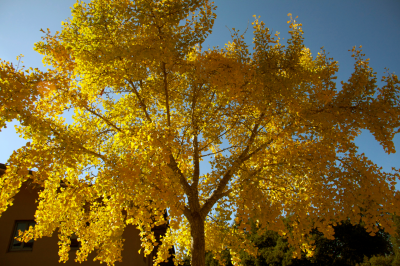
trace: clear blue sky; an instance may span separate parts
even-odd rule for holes
[[[282,38],[287,38],[288,26],[286,22],[288,12],[299,17],[298,21],[303,24],[305,44],[315,55],[323,45],[325,49],[339,64],[338,81],[348,79],[353,69],[353,61],[348,50],[355,46],[362,45],[367,58],[370,58],[370,64],[378,74],[378,81],[383,74],[385,66],[393,73],[400,74],[400,54],[398,50],[400,42],[400,0],[388,0],[374,1],[370,0],[346,1],[337,0],[333,1],[321,0],[293,1],[277,0],[273,1],[261,0],[256,1],[222,0],[217,0],[217,17],[212,35],[206,41],[205,46],[222,46],[230,40],[230,33],[226,27],[240,29],[242,33],[248,26],[246,37],[248,43],[252,42],[252,31],[251,24],[254,15],[261,16],[267,27],[274,31],[279,31]],[[24,66],[43,68],[40,55],[33,51],[33,44],[39,40],[43,33],[38,30],[49,28],[53,32],[61,29],[61,21],[70,17],[70,7],[77,1],[67,0],[0,0],[0,59],[16,63],[16,56],[20,54],[25,55]],[[395,137],[396,154],[387,155],[375,140],[371,134],[365,132],[355,141],[360,147],[359,151],[364,153],[374,162],[388,171],[393,167],[400,167],[400,136]],[[13,151],[24,145],[26,141],[19,138],[14,129],[14,123],[9,123],[7,129],[3,129],[0,133],[0,162],[5,163]]]

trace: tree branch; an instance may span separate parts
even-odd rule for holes
[[[229,182],[239,166],[245,161],[251,158],[251,156],[247,156],[247,152],[248,153],[257,135],[257,131],[259,127],[259,123],[254,125],[254,126],[250,137],[246,147],[237,159],[233,162],[231,167],[226,172],[218,185],[216,190],[212,194],[209,199],[208,198],[200,211],[206,216],[212,208],[215,203],[221,198],[222,198],[223,192]],[[265,114],[266,113],[262,113],[258,120],[262,120]],[[268,145],[261,145],[265,147]]]
[[[192,189],[198,199],[198,186],[200,173],[200,169],[199,148],[198,137],[199,131],[198,127],[195,113],[197,97],[197,92],[196,90],[197,86],[193,86],[193,96],[191,109],[192,113],[191,115],[192,125],[194,131],[193,142],[193,163],[194,167],[193,176],[193,180]]]
[[[171,152],[169,157],[170,161],[168,164],[168,167],[179,177],[179,181],[183,188],[185,193],[190,197],[192,195],[192,191],[190,186],[185,177],[179,168]]]
[[[214,153],[214,152],[209,153],[198,157],[201,157],[199,158],[205,157],[210,155],[214,155],[222,152],[226,150],[238,147],[240,146],[235,145],[233,146],[231,146],[218,151]]]
[[[71,144],[76,147],[84,151],[88,154],[92,155],[99,158],[103,160],[104,162],[109,163],[109,161],[105,156],[89,150],[82,145],[81,144],[73,143],[71,140],[70,142]],[[55,130],[57,129],[55,129],[50,126],[49,127],[50,129],[54,134],[55,135],[62,138],[61,134],[60,133]]]
[[[200,162],[199,155],[198,142],[198,138],[197,133],[194,137],[193,142],[193,149],[194,147],[193,156],[194,169],[193,176],[193,181],[192,188],[194,191],[197,196],[198,194],[198,187],[200,172],[200,165],[199,167]]]
[[[117,130],[117,131],[122,133],[123,131],[119,128],[113,124],[107,119],[101,115],[90,109],[86,106],[84,106],[85,110],[86,110],[96,116],[100,118],[105,122],[106,122],[106,124],[113,128]]]
[[[147,119],[151,124],[152,120],[149,115],[147,111],[147,107],[144,102],[142,98],[140,96],[138,92],[136,87],[131,80],[127,80],[127,81],[131,86],[133,88],[134,92],[138,99],[140,104],[140,106],[145,114],[145,115]],[[140,80],[141,85],[142,87],[142,83]]]
[[[166,69],[165,64],[163,61],[161,64],[164,77],[163,76],[164,84],[164,88],[166,100],[167,118],[167,124],[169,128],[171,125],[170,117],[169,100],[168,88],[167,77]]]

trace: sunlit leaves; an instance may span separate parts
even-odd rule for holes
[[[216,251],[217,257],[228,247],[236,263],[239,259],[239,251],[243,249],[255,254],[256,250],[245,238],[252,220],[260,227],[274,230],[287,237],[290,244],[312,255],[313,243],[308,237],[311,228],[317,228],[331,239],[333,222],[348,219],[357,224],[361,218],[372,235],[377,221],[390,232],[392,224],[390,213],[399,213],[399,194],[393,189],[400,175],[385,173],[363,155],[357,155],[357,146],[352,142],[362,129],[368,129],[389,153],[394,152],[393,137],[398,132],[400,117],[399,82],[397,76],[390,74],[383,78],[385,86],[378,88],[375,74],[359,49],[351,50],[355,59],[354,73],[339,91],[334,80],[339,65],[322,50],[315,56],[304,46],[302,26],[289,14],[289,38],[285,46],[279,40],[279,32],[274,35],[257,16],[253,22],[254,50],[250,52],[243,36],[233,28],[232,39],[222,48],[205,49],[200,45],[211,31],[215,17],[213,4],[206,1],[113,1],[97,0],[87,4],[80,2],[74,5],[71,19],[63,23],[62,31],[52,35],[49,30],[35,48],[53,68],[45,73],[35,70],[24,71],[5,61],[0,64],[0,126],[16,118],[22,123],[17,132],[33,141],[10,156],[7,173],[0,179],[0,211],[4,212],[21,185],[28,177],[43,189],[39,194],[39,204],[35,218],[38,225],[25,238],[47,236],[59,229],[60,260],[68,259],[69,236],[75,234],[82,243],[76,261],[85,261],[90,252],[99,251],[95,259],[111,264],[120,260],[123,244],[122,233],[127,225],[137,226],[142,244],[141,254],[149,255],[157,245],[159,254],[153,261],[158,264],[168,258],[167,250],[174,244],[177,250],[176,261],[181,261],[185,253],[201,257],[202,250],[189,249],[197,234],[205,236],[204,249]],[[165,224],[165,210],[169,214],[167,234],[159,241],[151,228]],[[202,159],[210,162],[211,171],[201,176],[198,165]],[[69,110],[73,121],[69,125],[63,116]],[[290,227],[282,222],[283,216],[289,216]],[[35,169],[33,176],[26,175],[28,169]]]

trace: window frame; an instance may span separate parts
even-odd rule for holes
[[[14,238],[18,236],[18,229],[22,231],[22,230],[18,228],[19,226],[17,225],[25,223],[25,228],[23,232],[27,231],[32,224],[34,228],[35,224],[36,224],[34,220],[15,220],[11,237],[8,249],[9,252],[20,252],[31,251],[33,250],[34,240],[32,239],[28,242],[21,242],[17,240]],[[21,243],[21,245],[18,249],[14,247],[15,241],[17,241]],[[26,243],[27,244],[31,242],[31,247],[25,247]]]

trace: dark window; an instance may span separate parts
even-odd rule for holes
[[[27,230],[32,226],[33,227],[35,226],[35,222],[31,220],[29,221],[16,221],[15,223],[13,235],[10,246],[9,250],[12,251],[21,251],[32,250],[33,246],[33,239],[32,239],[26,243],[22,242],[19,241],[14,238],[19,235],[19,231],[23,232]]]
[[[76,250],[80,248],[81,246],[80,242],[75,234],[73,234],[70,238],[71,243],[70,246],[71,250]]]

